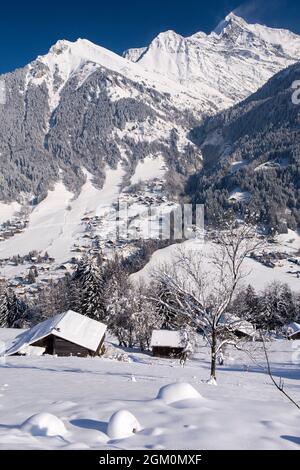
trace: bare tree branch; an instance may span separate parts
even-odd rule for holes
[[[266,347],[265,340],[262,334],[261,333],[261,338],[265,355],[267,366],[267,371],[270,378],[275,387],[295,406],[300,410],[300,405],[286,392],[285,391],[282,384],[278,384],[274,378],[274,377],[271,370],[269,359]]]

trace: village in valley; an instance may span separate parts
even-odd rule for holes
[[[13,290],[21,297],[34,298],[47,284],[74,273],[81,258],[86,255],[96,258],[101,255],[104,260],[116,256],[125,257],[129,263],[131,258],[138,256],[142,242],[146,239],[155,240],[159,238],[164,216],[168,217],[172,211],[178,207],[178,203],[169,201],[166,196],[164,187],[165,183],[164,179],[157,176],[164,173],[160,159],[153,165],[153,174],[146,175],[145,181],[139,178],[140,170],[132,179],[133,183],[124,188],[120,194],[112,199],[102,209],[100,201],[100,210],[89,210],[85,203],[82,209],[81,216],[71,229],[74,235],[70,239],[65,253],[57,257],[56,251],[52,247],[52,239],[45,245],[43,250],[33,249],[27,253],[20,255],[18,250],[25,252],[22,236],[30,224],[30,219],[24,219],[24,212],[27,216],[34,211],[35,206],[27,206],[23,209],[13,214],[12,219],[0,223],[0,243],[10,240],[12,256],[2,257],[1,253],[6,254],[7,250],[0,248],[0,275],[7,279],[8,285]],[[34,236],[41,240],[42,235],[48,224],[47,220],[33,228],[35,232]],[[54,220],[59,220],[61,214],[57,211],[54,215]],[[101,201],[101,190],[95,196]]]

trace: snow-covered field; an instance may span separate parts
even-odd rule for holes
[[[104,358],[13,357],[6,358],[0,365],[0,449],[175,449],[300,449],[300,413],[274,387],[262,368],[264,361],[262,351],[256,351],[257,365],[242,353],[233,352],[218,372],[218,386],[208,385],[206,381],[209,375],[208,349],[200,347],[198,355],[183,368],[175,360],[154,358],[149,355],[128,351],[129,362],[121,362],[115,359]],[[291,342],[280,340],[268,344],[271,363],[275,378],[282,377],[287,391],[300,403],[300,376],[299,361],[300,341]],[[0,339],[7,340],[15,333],[11,330],[0,330]],[[160,388],[173,383],[178,385],[159,392]],[[119,413],[110,421],[111,416],[122,409],[129,412]],[[39,415],[28,421],[31,415]],[[194,389],[183,383],[190,384]]]

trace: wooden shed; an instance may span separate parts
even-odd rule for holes
[[[228,332],[232,333],[238,338],[242,338],[254,340],[256,335],[255,327],[249,322],[231,314],[228,313],[223,315],[220,321],[220,324],[227,328]]]
[[[47,354],[61,356],[79,356],[83,357],[101,355],[106,329],[106,325],[70,310],[57,315],[42,322],[18,336],[15,339],[6,349],[5,355]]]
[[[287,336],[289,340],[300,340],[300,324],[299,324],[295,322],[291,322],[287,327]]]
[[[166,330],[153,330],[151,340],[151,345],[153,356],[157,357],[166,358],[179,358],[182,353],[184,349],[184,339],[182,334],[180,331]]]

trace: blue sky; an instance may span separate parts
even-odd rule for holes
[[[51,45],[59,39],[75,40],[79,37],[88,39],[118,53],[130,47],[137,47],[146,45],[160,32],[170,28],[183,35],[189,35],[197,31],[210,32],[226,14],[235,9],[242,16],[251,21],[257,21],[271,26],[288,28],[300,34],[300,8],[299,1],[293,0],[278,0],[268,1],[256,0],[244,3],[232,0],[209,0],[205,2],[200,0],[153,0],[149,1],[125,0],[108,0],[104,1],[84,0],[77,4],[73,1],[67,0],[53,0],[46,2],[39,0],[28,0],[18,5],[18,1],[2,3],[0,15],[0,73],[10,71],[31,61],[38,55],[47,52]]]

